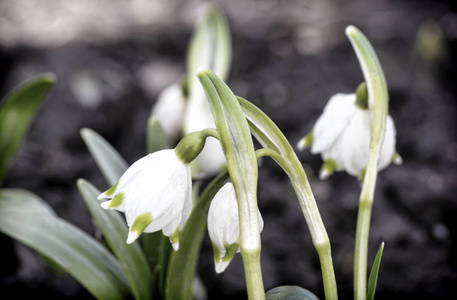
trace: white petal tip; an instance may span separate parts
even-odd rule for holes
[[[322,180],[328,179],[330,177],[331,173],[327,172],[329,171],[327,170],[323,168],[323,169],[320,170],[319,174],[319,178]]]
[[[110,206],[111,201],[106,201],[102,203],[101,204],[100,206],[104,209],[107,210],[107,209],[111,209]]]
[[[216,273],[220,274],[220,273],[224,272],[226,268],[227,268],[230,263],[230,261],[225,261],[225,262],[221,260],[222,261],[216,262],[215,263],[215,269]]]
[[[97,200],[102,200],[107,199],[107,195],[106,197],[105,193],[100,194],[97,198]]]
[[[133,232],[129,232],[126,243],[129,244],[131,244],[139,237],[138,232],[134,231]]]
[[[174,251],[178,251],[179,249],[179,241],[175,243],[172,243],[172,248],[173,246]]]
[[[346,27],[345,34],[348,35],[352,34],[353,33],[357,30],[355,26],[351,25],[350,25]]]
[[[396,165],[402,165],[403,161],[402,157],[400,155],[396,154],[393,159],[392,162]]]
[[[297,144],[297,149],[300,151],[304,151],[302,150],[306,149],[306,143],[305,138],[301,139]]]
[[[205,72],[206,70],[207,72],[207,69],[202,67],[199,67],[197,70],[197,75]]]

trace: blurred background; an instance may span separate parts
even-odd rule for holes
[[[246,98],[264,110],[277,124],[293,145],[310,130],[330,96],[338,92],[351,93],[363,79],[356,57],[344,33],[345,27],[351,24],[360,28],[370,39],[379,57],[387,79],[390,97],[390,113],[397,127],[397,148],[404,161],[402,166],[390,166],[379,174],[373,210],[369,260],[370,265],[381,242],[386,242],[377,289],[377,299],[456,299],[457,295],[457,141],[456,137],[457,63],[457,3],[452,0],[377,1],[307,0],[158,1],[148,0],[114,1],[2,0],[0,4],[0,98],[23,80],[42,72],[54,72],[59,82],[38,114],[17,158],[4,183],[4,187],[27,189],[45,199],[60,216],[91,234],[95,232],[89,213],[76,187],[77,178],[86,178],[102,190],[108,187],[79,135],[80,128],[87,127],[99,132],[131,163],[145,154],[145,127],[152,107],[161,91],[184,76],[186,50],[194,27],[209,4],[215,3],[225,11],[231,28],[233,45],[233,61],[228,83],[235,94]],[[278,285],[298,285],[310,290],[323,300],[323,291],[318,259],[295,195],[287,178],[271,160],[264,160],[259,171],[259,206],[266,224],[262,236],[262,267],[266,291]],[[316,178],[322,159],[305,151],[298,154],[306,169],[331,241],[340,299],[352,298],[352,262],[358,199],[360,183],[345,173],[337,173],[324,182]],[[0,269],[0,294],[3,299],[18,299],[32,295],[49,299],[91,299],[90,295],[71,276],[52,272],[35,252],[1,234],[0,243],[3,257]],[[211,244],[206,236],[202,249],[198,272],[206,288],[209,299],[245,299],[244,272],[239,254],[223,274],[215,275]]]

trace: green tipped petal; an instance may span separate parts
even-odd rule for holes
[[[152,215],[152,214],[148,212],[140,215],[136,218],[132,226],[128,235],[127,242],[129,244],[133,243],[146,228],[153,220]]]
[[[124,199],[124,193],[120,192],[122,193],[117,194],[110,202],[109,206],[110,208],[114,208],[118,207],[123,203]]]
[[[174,233],[169,237],[170,241],[172,244],[173,249],[176,251],[178,251],[179,247],[179,226]]]
[[[215,264],[215,268],[217,273],[222,273],[228,266],[235,255],[240,246],[239,246],[238,242],[231,245],[227,245],[225,249],[225,254],[222,258],[221,255],[221,251],[218,246],[214,243],[213,244],[213,249]]]
[[[311,146],[312,146],[314,139],[314,134],[312,129],[305,137],[304,137],[298,142],[297,147],[300,151],[305,149]]]
[[[109,196],[113,195],[117,187],[119,182],[118,181],[115,185],[110,188],[104,193],[106,195],[104,196]]]
[[[321,168],[319,175],[320,179],[322,180],[326,179],[336,171],[337,167],[337,161],[331,158],[326,160]]]

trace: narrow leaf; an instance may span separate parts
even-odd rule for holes
[[[178,252],[172,252],[170,259],[167,276],[166,293],[166,299],[192,299],[192,289],[194,282],[195,276],[201,245],[206,231],[207,217],[208,212],[211,201],[214,197],[219,189],[224,185],[228,178],[228,172],[222,172],[219,176],[214,179],[205,189],[196,203],[189,218],[180,234],[180,247]]]
[[[99,134],[92,130],[87,128],[83,128],[80,133],[95,161],[109,185],[112,186],[116,183],[128,167],[128,165],[118,152],[102,137]]]
[[[205,68],[209,69],[225,80],[227,77],[230,69],[231,55],[231,41],[229,28],[225,17],[219,9],[211,8],[206,13],[204,17],[198,26],[191,40],[187,56],[187,66],[188,80],[191,94],[197,89],[201,90],[201,86],[195,76],[200,68]]]
[[[55,83],[56,79],[54,75],[49,73],[45,73],[32,78],[19,85],[2,100],[0,108],[0,181],[5,177],[8,168],[14,159],[26,134],[28,129],[38,110],[48,95]]]
[[[384,242],[382,242],[380,247],[375,258],[370,274],[368,284],[367,296],[367,300],[374,300],[377,283],[378,276],[380,265],[384,247]]]
[[[92,184],[83,179],[79,179],[77,184],[80,192],[91,214],[104,236],[108,245],[118,259],[126,275],[135,299],[151,299],[151,273],[145,257],[138,242],[136,241],[130,245],[126,245],[126,239],[128,234],[128,230],[125,221],[117,211],[105,210],[101,207],[97,197],[100,193]]]
[[[119,263],[107,249],[86,233],[75,226],[58,217],[44,201],[32,193],[22,190],[0,189],[0,231],[34,249],[42,255],[53,261],[67,271],[98,299],[124,299],[128,294],[128,287],[126,278]]]

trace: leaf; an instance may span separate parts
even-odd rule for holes
[[[136,241],[130,245],[126,245],[126,238],[128,234],[128,229],[123,218],[117,211],[105,210],[101,207],[97,197],[100,193],[92,184],[83,179],[79,179],[77,183],[80,192],[91,214],[104,236],[108,245],[118,259],[126,275],[135,299],[151,299],[151,273],[146,259],[138,242]]]
[[[8,167],[14,159],[18,151],[30,125],[41,105],[44,101],[54,85],[56,80],[55,76],[49,73],[45,73],[29,79],[19,85],[2,100],[0,108],[0,181],[3,179],[7,172]]]
[[[124,299],[129,294],[127,281],[119,263],[107,249],[86,233],[77,227],[58,217],[44,201],[35,195],[25,190],[0,189],[0,231],[32,248],[57,264],[67,271],[98,299]]]
[[[192,289],[194,282],[195,276],[201,245],[206,231],[207,217],[208,212],[211,201],[214,197],[220,188],[224,185],[228,178],[228,172],[222,172],[219,176],[214,179],[205,189],[196,203],[189,218],[180,234],[180,247],[178,252],[172,252],[169,262],[167,275],[166,294],[166,299],[192,299]]]
[[[230,69],[231,55],[231,41],[229,28],[225,17],[219,9],[211,8],[207,12],[195,31],[191,40],[187,55],[187,64],[188,84],[190,88],[190,95],[194,94],[196,89],[202,89],[195,75],[201,67],[209,69],[225,80],[227,77]]]
[[[297,286],[281,286],[272,289],[266,293],[266,300],[318,300],[318,298],[311,292],[307,290]]]
[[[95,161],[109,185],[113,186],[127,169],[128,165],[118,152],[102,137],[99,134],[92,130],[87,128],[83,128],[80,132],[83,139],[87,146]]]
[[[148,121],[147,128],[146,144],[148,153],[152,153],[166,148],[168,143],[168,139],[159,122],[156,118],[151,116]]]
[[[368,284],[367,296],[367,300],[374,300],[377,283],[378,276],[380,265],[384,247],[384,242],[382,242],[375,258],[370,274]]]

